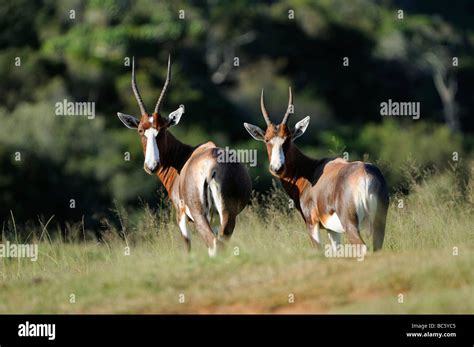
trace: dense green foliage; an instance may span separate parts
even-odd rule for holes
[[[183,141],[194,145],[212,139],[219,145],[258,149],[258,166],[249,170],[259,192],[269,189],[271,181],[262,144],[252,141],[242,126],[243,121],[263,125],[258,103],[261,88],[266,87],[267,106],[275,120],[283,115],[289,84],[294,88],[296,113],[290,123],[311,114],[311,128],[297,141],[307,154],[322,157],[348,154],[351,160],[367,158],[379,164],[387,177],[392,192],[410,190],[410,183],[403,172],[408,165],[422,170],[436,168],[441,171],[454,165],[459,166],[460,176],[471,165],[474,125],[472,118],[474,81],[474,23],[468,19],[473,10],[468,0],[459,1],[443,9],[444,1],[418,1],[416,5],[403,1],[282,0],[278,1],[145,1],[107,0],[29,1],[3,1],[0,7],[0,218],[6,231],[13,215],[19,223],[40,219],[44,221],[54,215],[53,223],[59,222],[63,229],[84,219],[86,229],[98,231],[102,217],[111,216],[115,203],[127,208],[141,206],[141,199],[153,206],[165,206],[158,181],[146,175],[142,170],[143,156],[137,134],[125,129],[116,116],[117,111],[138,115],[138,109],[130,87],[130,67],[123,62],[134,55],[138,66],[137,80],[146,105],[151,109],[159,95],[165,73],[167,55],[171,53],[174,65],[172,85],[164,105],[165,115],[183,103],[187,109],[180,125],[171,131]],[[449,130],[446,124],[443,105],[434,83],[435,71],[446,72],[458,84],[455,99],[459,130]],[[378,105],[387,99],[421,102],[421,119],[382,119]],[[95,102],[96,118],[55,116],[55,104],[63,100]],[[350,57],[350,66],[343,67],[343,57]],[[396,11],[404,9],[404,19],[398,19]],[[459,66],[452,67],[452,57],[459,58]],[[70,199],[76,199],[76,209],[70,209]],[[131,161],[123,160],[127,151],[131,152]],[[453,152],[459,153],[459,161],[453,161]],[[233,66],[235,56],[239,58],[239,66]],[[294,11],[294,19],[289,18],[289,12]],[[19,152],[22,161],[14,160]]]

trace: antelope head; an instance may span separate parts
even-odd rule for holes
[[[117,113],[119,118],[128,129],[137,129],[142,144],[145,157],[144,164],[144,171],[151,175],[156,172],[160,164],[159,141],[166,129],[179,123],[181,117],[184,112],[184,107],[180,106],[177,110],[169,114],[167,118],[163,117],[160,113],[160,109],[163,103],[171,78],[171,61],[169,55],[166,80],[153,112],[152,114],[149,114],[146,109],[137,86],[135,77],[134,58],[132,60],[132,78],[131,83],[133,92],[139,106],[141,114],[140,120],[130,115],[121,113]]]
[[[280,124],[276,124],[272,123],[265,107],[263,88],[262,91],[260,101],[261,111],[266,124],[266,129],[265,131],[255,125],[244,123],[246,129],[254,139],[265,142],[270,165],[269,166],[270,172],[277,177],[285,171],[285,159],[289,150],[291,143],[305,132],[309,124],[310,118],[309,116],[298,122],[292,130],[289,129],[287,122],[291,113],[293,113],[293,104],[291,86],[289,89],[289,98],[287,110]]]

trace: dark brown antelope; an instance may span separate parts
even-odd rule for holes
[[[321,226],[327,230],[331,244],[334,250],[340,244],[341,234],[345,232],[349,241],[353,244],[365,245],[360,233],[362,223],[367,220],[373,237],[373,249],[378,251],[382,247],[384,238],[386,217],[389,199],[386,185],[383,175],[377,167],[371,164],[358,161],[350,162],[340,158],[332,159],[312,159],[303,154],[293,142],[297,138],[303,134],[309,125],[309,116],[298,122],[290,132],[287,122],[293,109],[292,93],[290,87],[288,108],[280,124],[275,124],[271,122],[264,103],[263,89],[260,101],[261,110],[267,127],[265,131],[254,125],[244,123],[245,127],[252,137],[257,140],[265,142],[270,163],[269,169],[272,174],[279,178],[284,188],[303,217],[313,242],[318,247],[321,243],[319,233]]]
[[[139,106],[141,114],[141,120],[127,114],[117,113],[120,119],[129,129],[137,129],[142,145],[145,157],[144,164],[144,169],[146,173],[157,176],[161,180],[176,211],[176,217],[181,233],[184,238],[188,252],[191,246],[190,235],[187,226],[187,222],[192,221],[203,238],[208,248],[209,256],[216,255],[217,236],[221,236],[224,240],[228,240],[232,235],[236,221],[236,217],[244,208],[249,200],[251,192],[251,180],[245,168],[239,163],[226,163],[217,161],[220,149],[211,141],[194,147],[181,142],[172,135],[167,129],[178,124],[184,112],[184,106],[180,107],[166,118],[159,113],[171,79],[171,63],[169,57],[166,81],[152,114],[147,113],[136,83],[135,75],[134,60],[132,62],[132,89]],[[212,216],[216,211],[219,216],[220,228],[215,234],[211,227]]]

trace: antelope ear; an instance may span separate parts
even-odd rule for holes
[[[127,128],[132,129],[136,129],[138,126],[140,122],[139,120],[132,116],[118,112],[117,115],[118,117]]]
[[[244,123],[243,125],[252,137],[256,140],[260,141],[264,141],[264,134],[265,134],[263,130],[257,126],[248,123]]]
[[[170,127],[174,126],[178,124],[185,110],[183,105],[179,105],[181,106],[176,110],[169,114],[168,118],[169,122],[168,123],[168,127]]]
[[[304,134],[309,124],[310,120],[310,116],[307,116],[296,124],[292,134],[292,141]]]

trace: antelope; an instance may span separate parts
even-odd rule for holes
[[[373,247],[374,251],[381,249],[384,241],[386,217],[389,199],[385,180],[380,170],[372,164],[359,161],[349,162],[341,158],[329,159],[311,159],[300,151],[293,142],[306,131],[310,120],[309,116],[296,123],[294,129],[290,130],[287,124],[290,115],[293,111],[293,99],[290,87],[288,107],[280,124],[272,124],[265,106],[263,88],[260,99],[261,111],[267,127],[265,131],[254,125],[244,123],[244,127],[254,139],[265,142],[270,165],[269,169],[270,173],[278,178],[287,193],[293,201],[304,220],[312,242],[317,248],[321,247],[320,228],[327,229],[332,249],[335,250],[341,242],[341,235],[345,233],[350,243],[358,245],[366,252],[366,247],[360,232],[363,221],[368,221],[369,227],[373,237]]]
[[[187,251],[191,251],[191,241],[187,223],[194,222],[197,230],[204,240],[208,248],[209,257],[215,256],[217,249],[218,235],[226,242],[232,235],[235,225],[237,216],[244,208],[250,199],[251,189],[251,180],[245,168],[239,163],[225,163],[217,160],[220,149],[211,141],[197,146],[187,145],[178,140],[168,129],[178,124],[184,112],[184,106],[181,106],[167,117],[162,116],[160,109],[162,105],[171,80],[171,59],[169,56],[166,80],[152,115],[148,113],[139,92],[136,81],[134,59],[132,59],[132,89],[141,113],[141,119],[122,113],[117,113],[119,118],[127,128],[137,130],[143,149],[145,159],[143,167],[145,172],[150,175],[156,175],[164,186],[175,210],[177,223],[184,239]],[[211,218],[217,212],[219,216],[220,228],[214,232],[211,226]]]

